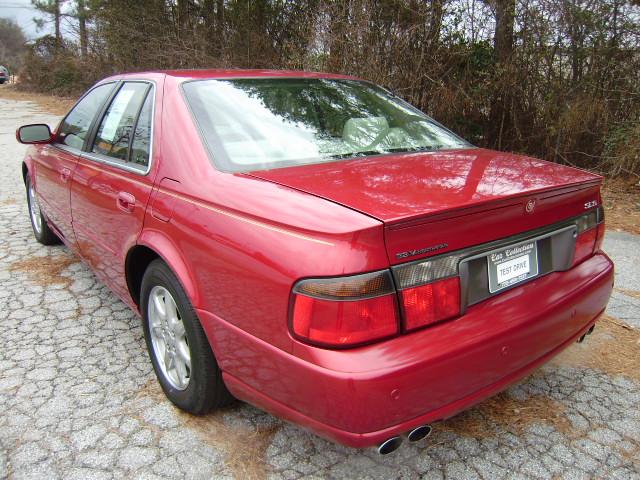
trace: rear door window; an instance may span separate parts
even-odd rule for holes
[[[108,108],[99,126],[91,152],[107,156],[124,162],[128,160],[130,146],[133,138],[137,120],[150,87],[149,83],[137,82],[126,82],[117,93]]]
[[[153,104],[153,92],[149,91],[142,107],[137,123],[133,137],[129,161],[136,166],[148,167],[149,161],[151,146],[152,118]]]

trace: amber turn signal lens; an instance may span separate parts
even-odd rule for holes
[[[394,291],[390,273],[386,271],[375,272],[344,277],[309,279],[298,282],[294,288],[294,292],[314,297],[323,298],[356,298],[374,296],[390,293]]]

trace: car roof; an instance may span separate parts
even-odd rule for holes
[[[159,70],[121,74],[112,76],[104,80],[117,79],[123,79],[132,77],[139,78],[152,75],[163,74],[181,80],[212,79],[218,79],[223,78],[227,79],[238,78],[312,78],[343,79],[360,80],[356,77],[345,75],[319,72],[315,72],[291,70],[246,69],[187,69],[183,70]]]

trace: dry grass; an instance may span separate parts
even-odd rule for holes
[[[0,98],[13,100],[30,101],[35,103],[45,112],[55,115],[65,115],[73,105],[77,99],[68,97],[60,97],[39,93],[20,90],[14,84],[0,87]]]
[[[614,287],[614,290],[624,294],[635,298],[640,299],[640,291],[626,289]]]
[[[552,362],[561,365],[569,365],[600,370],[611,376],[625,376],[640,383],[640,331],[631,328],[607,316],[603,316],[597,324],[593,334],[589,336],[585,343],[572,346],[555,358]]]
[[[615,178],[617,179],[606,179],[602,190],[603,202],[605,210],[605,219],[608,230],[624,231],[636,234],[640,234],[640,184],[637,178]]]
[[[174,410],[181,421],[183,426],[197,433],[201,440],[215,448],[223,451],[225,455],[225,464],[232,472],[234,479],[261,480],[266,478],[268,473],[266,458],[266,451],[279,427],[260,427],[255,429],[242,425],[228,425],[223,421],[224,409],[204,416],[195,416],[181,411],[176,408]],[[144,396],[153,398],[156,402],[167,402],[157,381],[153,379],[144,386],[139,393],[138,397]]]
[[[40,285],[47,286],[55,284],[67,287],[72,283],[73,279],[61,273],[71,265],[80,261],[76,256],[66,252],[62,252],[56,256],[36,257],[30,257],[14,262],[10,268],[11,273],[18,272],[22,272],[27,274],[31,280]]]
[[[562,405],[544,396],[533,396],[524,401],[517,400],[506,393],[501,393],[485,401],[473,409],[465,411],[454,417],[439,424],[438,428],[452,431],[458,435],[476,438],[486,438],[494,435],[499,428],[521,435],[530,425],[543,423],[552,426],[558,431],[565,433],[571,432],[571,425],[565,415],[565,410]]]
[[[234,478],[243,479],[263,479],[267,477],[266,460],[266,452],[272,437],[279,427],[259,428],[251,430],[245,427],[231,426],[225,424],[222,418],[222,412],[217,412],[206,416],[198,417],[179,412],[183,425],[197,432],[205,443],[221,449],[225,452],[225,462],[227,466],[233,473]]]

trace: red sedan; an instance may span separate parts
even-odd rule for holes
[[[386,90],[364,81],[340,75],[277,71],[160,71],[115,76],[98,83],[79,100],[53,133],[46,125],[26,125],[16,132],[19,142],[32,144],[22,165],[34,235],[44,245],[61,241],[78,253],[116,294],[140,315],[153,368],[167,397],[180,408],[198,415],[238,398],[304,426],[325,437],[355,447],[378,445],[381,454],[395,450],[405,436],[414,441],[428,435],[432,423],[452,416],[512,384],[592,330],[612,291],[613,263],[600,249],[605,230],[600,194],[601,176],[532,158],[476,148]]]

